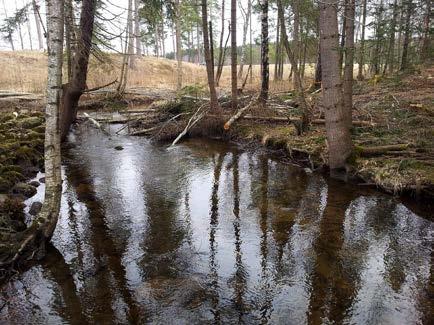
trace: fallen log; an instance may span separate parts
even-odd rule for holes
[[[105,134],[110,135],[110,133],[105,130],[102,125],[88,114],[86,113],[82,114],[97,128],[104,132]]]
[[[232,124],[236,122],[239,119],[250,109],[251,109],[253,105],[257,103],[259,97],[255,97],[255,98],[251,100],[249,104],[242,108],[238,110],[236,114],[231,117],[224,125],[224,129],[227,130],[229,130]]]
[[[189,120],[186,127],[185,128],[172,143],[170,147],[173,147],[182,137],[186,135],[189,130],[205,116],[208,109],[205,109],[203,112],[202,110],[208,106],[206,105],[201,105],[197,110],[192,116]]]
[[[363,157],[371,157],[385,154],[390,151],[405,151],[409,146],[409,144],[398,144],[394,145],[387,145],[371,147],[366,147],[356,146],[356,150],[362,158]]]
[[[258,120],[274,122],[285,122],[294,123],[299,122],[302,120],[300,118],[296,118],[280,116],[259,116],[245,115],[237,118],[237,119],[254,120]],[[377,124],[366,121],[353,121],[353,125],[357,126],[366,127],[372,127],[377,126],[375,125]],[[323,119],[316,119],[311,121],[312,124],[321,125],[325,125],[325,120]],[[225,115],[222,117],[229,117],[229,115]],[[235,118],[235,115],[232,117]],[[209,116],[213,116],[215,115],[211,115]]]

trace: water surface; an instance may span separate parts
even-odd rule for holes
[[[429,324],[434,318],[434,222],[416,214],[390,196],[329,180],[317,174],[310,174],[274,159],[265,153],[245,153],[235,146],[209,141],[188,141],[172,149],[152,144],[147,139],[122,136],[109,138],[95,130],[82,126],[69,137],[75,147],[66,151],[64,159],[64,179],[61,215],[46,259],[3,286],[0,298],[0,323],[21,324],[79,324],[144,323],[167,324],[227,323],[272,324]],[[117,145],[125,147],[122,151],[114,150]]]

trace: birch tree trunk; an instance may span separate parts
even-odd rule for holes
[[[63,0],[46,0],[47,9],[48,45],[48,72],[45,115],[46,121],[44,148],[45,178],[45,188],[44,203],[40,212],[27,229],[21,233],[17,233],[16,238],[10,238],[9,242],[11,249],[7,257],[0,262],[0,270],[6,271],[20,263],[27,261],[35,256],[41,258],[45,253],[45,245],[51,238],[57,223],[60,207],[62,189],[61,170],[59,115],[60,100],[62,88],[63,37],[63,30],[64,26],[63,13],[64,11]]]
[[[211,105],[211,109],[216,110],[214,109],[219,109],[215,85],[213,64],[211,55],[210,46],[208,26],[208,17],[207,0],[201,0],[202,18],[203,37],[204,47],[204,53],[206,64],[208,82],[210,93]]]
[[[39,12],[39,7],[36,2],[36,0],[34,0],[32,1],[34,16],[36,27],[38,38],[39,51],[44,49],[42,32],[41,30],[41,26],[40,24],[38,10]]]
[[[350,129],[345,118],[345,114],[342,97],[342,85],[339,70],[339,55],[337,9],[335,0],[324,0],[320,5],[320,33],[321,61],[327,63],[322,65],[322,90],[323,105],[325,110],[326,128],[329,157],[329,165],[331,170],[344,168],[347,160],[350,156],[352,151],[352,145],[350,133]]]
[[[364,76],[363,75],[364,65],[365,37],[366,20],[367,14],[367,0],[363,0],[362,13],[362,24],[360,46],[360,52],[358,68],[358,74],[357,79],[359,80],[363,80]]]
[[[62,189],[61,168],[60,133],[59,114],[60,116],[60,101],[62,89],[63,40],[64,24],[64,5],[63,0],[47,0],[47,18],[48,40],[48,70],[47,93],[47,101],[45,114],[46,118],[44,161],[45,163],[45,177],[46,183],[44,204],[36,222],[44,225],[43,234],[44,240],[50,240],[57,223],[59,213]]]
[[[177,90],[180,90],[182,87],[182,47],[181,40],[180,7],[180,2],[179,0],[175,0],[175,18],[176,40],[176,47],[177,69]]]
[[[345,4],[345,10],[344,10],[346,18],[345,29],[345,60],[344,75],[343,94],[343,98],[345,117],[346,123],[350,128],[352,124],[353,83],[354,63],[354,41],[355,19],[355,0],[347,0]]]
[[[269,5],[268,0],[260,0],[261,10],[261,90],[259,98],[264,105],[268,99],[269,85],[269,46],[268,23],[268,9]]]
[[[237,109],[237,93],[238,89],[237,84],[237,27],[236,29],[237,21],[237,0],[232,0],[231,3],[231,105],[233,110]]]

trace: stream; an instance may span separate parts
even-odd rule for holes
[[[60,218],[47,257],[40,263],[13,278],[0,289],[0,324],[123,324],[127,323],[182,324],[246,323],[251,324],[429,324],[434,318],[434,221],[424,213],[415,213],[399,200],[383,193],[331,180],[319,174],[308,173],[261,151],[249,152],[230,144],[208,140],[188,140],[170,149],[141,137],[115,136],[111,138],[88,126],[82,125],[72,132],[68,141],[74,145],[63,153],[63,192]],[[44,187],[40,185],[36,196],[28,200],[27,205],[42,198]]]

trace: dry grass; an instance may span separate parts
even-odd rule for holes
[[[0,55],[0,66],[2,70],[0,77],[0,89],[36,93],[44,93],[47,75],[46,62],[47,58],[46,53],[31,51],[2,51]],[[177,80],[176,69],[176,61],[152,57],[143,57],[137,60],[136,68],[129,71],[128,87],[146,87],[160,89],[175,89]],[[107,54],[106,61],[102,63],[93,58],[90,64],[88,78],[88,87],[91,88],[108,83],[119,77],[122,59],[120,55],[112,54]],[[206,67],[183,61],[183,85],[190,85],[195,84],[206,85]],[[284,65],[284,81],[274,81],[274,65],[270,64],[270,91],[275,92],[290,90],[292,86],[288,79],[290,71],[290,65]],[[248,78],[246,89],[258,89],[260,85],[260,65],[255,65],[253,69],[252,84]],[[229,66],[225,66],[223,72],[220,84],[221,91],[229,91],[231,78]],[[314,71],[314,65],[306,66],[306,82],[308,85]],[[246,66],[244,72],[248,71]]]

